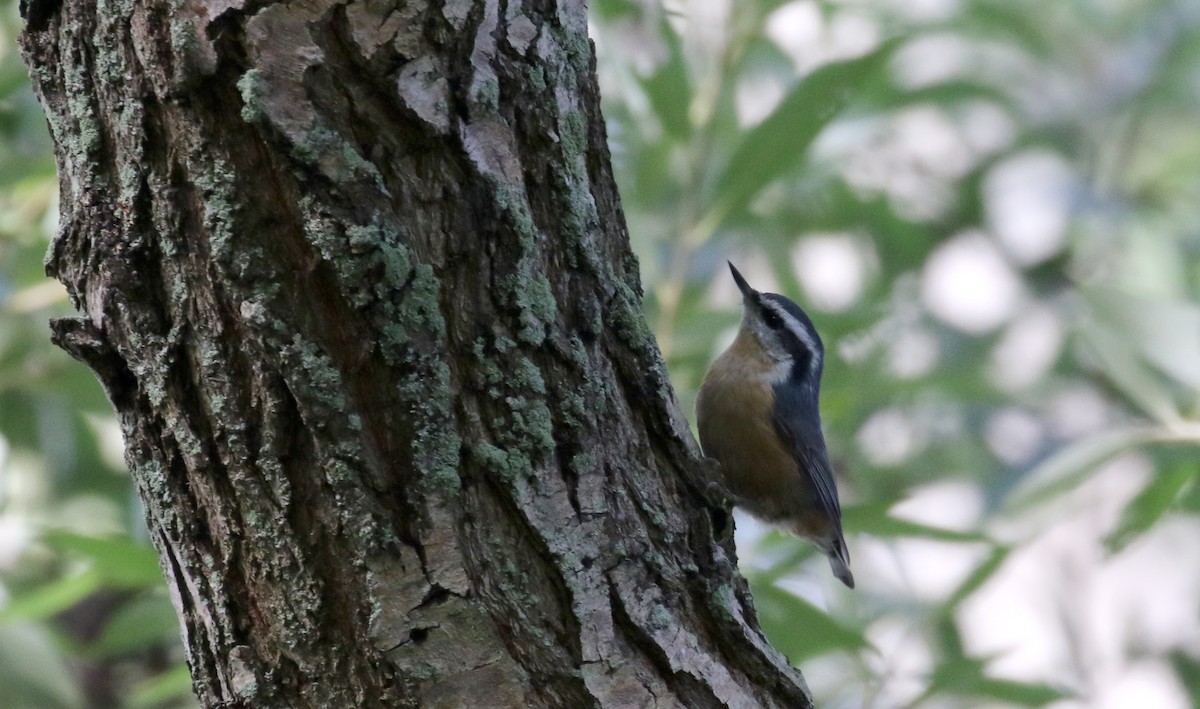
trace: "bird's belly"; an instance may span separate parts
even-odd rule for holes
[[[715,382],[698,400],[700,442],[706,455],[717,460],[726,486],[739,505],[756,516],[769,521],[777,521],[794,515],[801,491],[795,488],[802,480],[792,453],[784,447],[772,423],[771,410],[774,398],[770,388],[753,381],[729,382]]]

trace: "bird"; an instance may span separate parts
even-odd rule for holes
[[[732,344],[712,363],[697,394],[696,417],[701,446],[705,456],[716,460],[727,492],[735,504],[756,517],[807,539],[828,556],[834,576],[851,589],[855,586],[842,527],[840,505],[819,415],[819,393],[824,357],[823,344],[810,318],[800,306],[782,295],[755,291],[730,262],[728,266],[744,300],[741,326]]]

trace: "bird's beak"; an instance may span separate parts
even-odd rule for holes
[[[742,293],[745,299],[754,299],[758,294],[746,281],[731,262],[727,262],[731,271],[733,277],[739,289]]]

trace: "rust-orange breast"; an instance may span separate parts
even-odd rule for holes
[[[769,520],[776,520],[789,515],[799,477],[793,454],[783,445],[772,423],[774,396],[769,380],[776,363],[764,355],[748,333],[743,332],[711,368],[700,391],[696,405],[700,440],[706,455],[719,461],[728,488],[751,513]]]

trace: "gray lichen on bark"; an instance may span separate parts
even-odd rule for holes
[[[762,639],[744,583],[735,571],[726,513],[705,501],[701,461],[641,312],[641,291],[609,165],[582,2],[265,0],[28,0],[23,45],[55,138],[62,190],[61,226],[47,269],[66,284],[81,316],[54,323],[56,341],[95,369],[110,394],[126,436],[127,456],[181,618],[197,695],[208,706],[807,706],[804,680]]]

